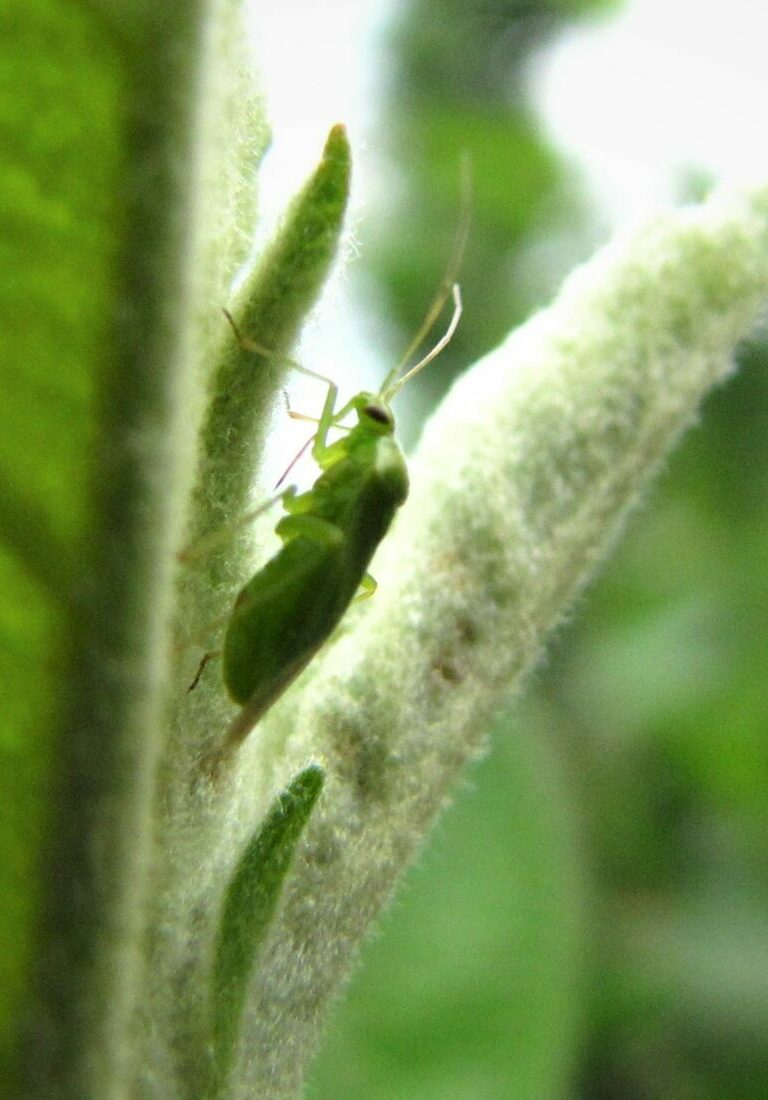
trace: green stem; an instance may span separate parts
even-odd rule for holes
[[[113,336],[114,362],[106,375],[102,395],[101,469],[97,488],[97,519],[80,553],[83,581],[75,600],[72,663],[68,673],[69,719],[61,733],[40,953],[36,1029],[30,1040],[28,1093],[51,1100],[115,1100],[127,1094],[130,1023],[141,975],[140,954],[149,859],[153,773],[158,751],[175,517],[168,505],[169,486],[179,482],[171,440],[179,438],[180,326],[188,312],[188,284],[181,266],[190,229],[190,165],[193,159],[193,127],[207,3],[189,0],[168,9],[150,58],[138,50],[122,58],[126,65],[124,193],[125,247],[119,259],[119,308]]]

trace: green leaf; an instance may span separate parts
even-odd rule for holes
[[[246,847],[227,891],[216,949],[213,977],[213,1037],[219,1090],[226,1083],[239,1030],[248,986],[259,952],[271,924],[297,843],[310,816],[324,784],[325,772],[318,764],[312,764],[299,773],[275,801],[267,817]]]

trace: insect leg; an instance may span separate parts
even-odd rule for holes
[[[291,499],[296,493],[296,486],[290,486],[271,497],[261,505],[245,513],[237,519],[203,536],[189,547],[178,552],[177,559],[182,563],[187,564],[206,556],[229,538],[235,531],[251,523],[281,500]]]
[[[223,310],[241,348],[264,356],[285,364],[291,368],[326,385],[327,391],[323,409],[317,422],[318,427],[313,448],[313,457],[316,448],[320,454],[325,447],[328,430],[332,426],[334,418],[334,409],[338,395],[338,389],[337,384],[327,377],[304,366],[292,358],[274,353],[243,334],[240,330],[229,311]]]
[[[300,513],[284,515],[276,527],[276,533],[286,541],[298,537],[305,538],[318,544],[333,547],[339,546],[344,540],[344,533],[338,526],[329,521],[310,513]]]
[[[373,596],[378,586],[376,580],[367,572],[363,577],[360,583],[360,587],[358,592],[354,597],[353,602],[360,602]]]

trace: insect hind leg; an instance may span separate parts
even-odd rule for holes
[[[352,602],[361,602],[372,597],[376,591],[378,586],[377,582],[371,574],[366,573],[361,580],[359,589]]]

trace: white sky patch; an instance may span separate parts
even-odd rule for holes
[[[378,0],[290,0],[284,3],[254,3],[252,10],[254,41],[267,98],[267,110],[273,129],[273,146],[269,154],[270,162],[260,186],[264,217],[276,215],[313,167],[319,151],[333,123],[345,123],[357,154],[365,150],[370,126],[376,108],[378,71],[375,43],[390,3]]]
[[[369,136],[375,123],[379,99],[378,88],[382,73],[380,39],[392,13],[392,0],[284,0],[280,3],[266,1],[252,5],[252,34],[274,139],[259,176],[260,241],[268,241],[282,212],[316,166],[331,125],[342,121],[348,130],[353,152],[353,189],[340,261],[295,353],[297,359],[314,370],[329,375],[338,384],[343,400],[365,387],[376,389],[386,369],[375,349],[366,346],[356,314],[360,307],[349,293],[345,275],[348,265],[354,262],[354,230],[363,218],[374,216],[367,202],[372,189],[367,178],[377,170],[375,151],[369,153]],[[295,423],[278,413],[269,467],[283,467],[311,432],[311,426]],[[301,412],[314,413],[320,409],[325,395],[322,386],[297,376],[290,379],[291,404]],[[313,468],[309,459],[296,468],[300,481]]]
[[[566,35],[534,68],[533,91],[553,143],[578,162],[593,185],[609,219],[616,222],[640,216],[674,194],[679,180],[692,169],[703,169],[718,177],[768,177],[768,149],[763,138],[768,91],[765,57],[768,7],[758,0],[732,0],[727,4],[706,5],[699,0],[633,0],[616,17],[603,23],[584,26]]]
[[[760,0],[729,0],[728,4],[706,4],[699,0],[629,0],[614,16],[567,31],[554,47],[541,55],[532,67],[533,93],[553,142],[579,160],[618,216],[668,199],[681,172],[700,167],[719,175],[768,175],[768,151],[764,137],[768,84],[765,45],[768,40],[768,6]],[[340,120],[348,126],[356,157],[354,218],[368,217],[366,170],[376,153],[368,144],[375,122],[386,57],[380,33],[398,16],[398,0],[268,0],[253,5],[254,36],[275,137],[262,182],[262,209],[265,220],[271,221],[312,168],[329,126]]]

